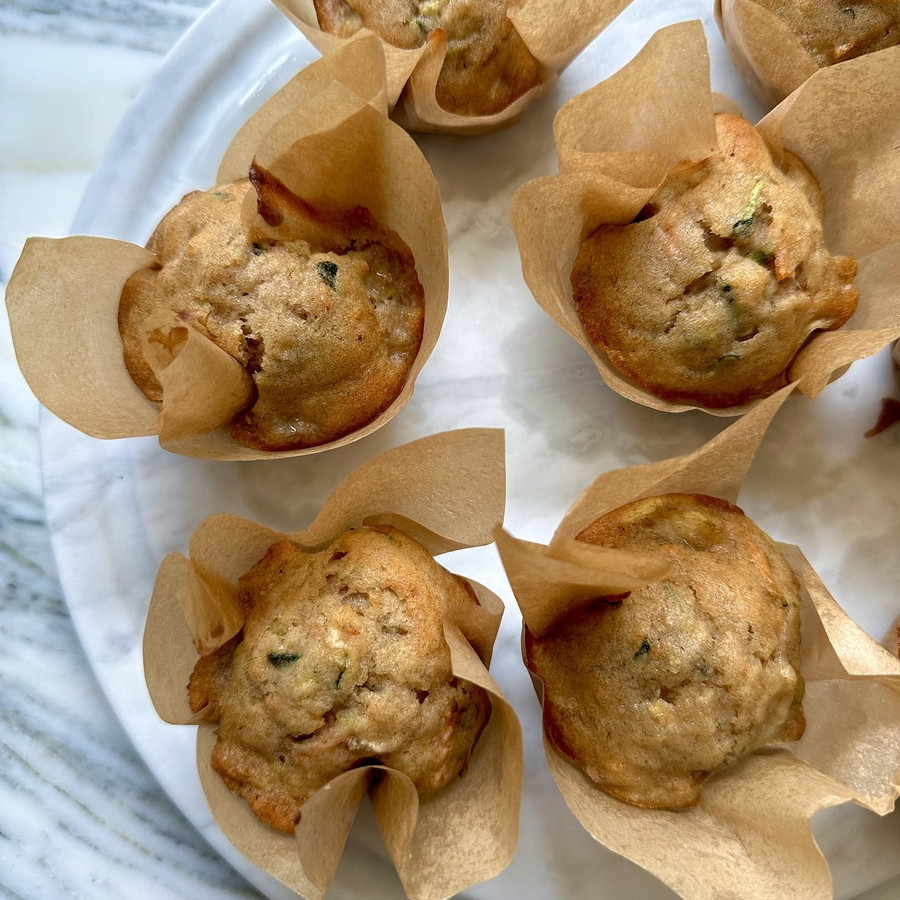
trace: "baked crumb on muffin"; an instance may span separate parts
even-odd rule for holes
[[[612,366],[645,390],[669,402],[690,402],[713,408],[731,407],[771,393],[787,383],[787,369],[812,332],[840,328],[854,313],[859,295],[852,282],[857,267],[853,257],[830,255],[823,242],[823,199],[813,177],[800,160],[785,150],[783,166],[777,166],[757,130],[738,115],[720,114],[715,117],[719,151],[700,162],[676,165],[632,224],[600,226],[582,243],[571,274],[575,306],[589,339],[607,356]]]
[[[818,65],[824,67],[900,44],[900,2],[896,0],[753,0],[756,4],[766,9],[780,19],[787,26]]]
[[[150,400],[162,401],[162,391],[154,371],[170,361],[177,346],[178,327],[197,329],[244,366],[255,384],[254,402],[233,421],[232,436],[243,444],[263,450],[293,450],[328,443],[364,427],[391,405],[401,392],[421,343],[424,325],[424,296],[411,252],[397,234],[375,222],[368,210],[360,207],[339,215],[318,211],[289,194],[263,172],[256,170],[257,190],[270,203],[260,209],[282,227],[278,241],[241,223],[241,206],[252,184],[245,180],[189,194],[163,218],[147,246],[158,258],[156,267],[139,270],[125,284],[118,312],[126,365],[137,386]]]
[[[489,716],[491,703],[484,689],[453,676],[443,628],[443,618],[479,602],[467,581],[444,570],[418,542],[390,526],[366,526],[346,532],[320,552],[305,552],[287,540],[275,543],[255,566],[239,580],[246,620],[241,633],[217,652],[200,658],[189,683],[189,701],[194,712],[207,707],[219,726],[211,764],[232,791],[246,799],[258,819],[280,831],[293,832],[307,797],[336,776],[356,766],[377,762],[405,773],[422,795],[440,789],[460,774]]]
[[[491,115],[504,109],[517,98],[540,83],[540,67],[507,16],[508,0],[389,0],[383,3],[372,0],[315,0],[318,23],[322,30],[344,38],[350,37],[361,28],[368,28],[388,43],[401,49],[412,49],[422,46],[433,31],[442,28],[447,40],[447,55],[437,82],[436,97],[439,105],[450,112],[462,115]]]
[[[601,598],[563,620],[539,640],[526,634],[527,665],[544,683],[544,722],[553,743],[607,793],[630,804],[653,808],[687,808],[697,804],[705,779],[757,748],[800,738],[804,729],[800,659],[800,589],[792,570],[775,545],[737,506],[706,495],[670,494],[636,500],[604,515],[581,532],[576,539],[605,547],[660,554],[671,567],[665,578],[620,598]]]

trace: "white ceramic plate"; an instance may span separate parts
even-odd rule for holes
[[[713,88],[741,102],[751,119],[759,113],[731,65],[711,16],[711,3],[692,0],[653,5],[637,1],[569,69],[552,92],[518,125],[502,133],[476,138],[422,137],[418,139],[440,182],[451,243],[451,303],[441,337],[407,408],[381,431],[348,447],[311,457],[250,463],[202,462],[167,454],[152,438],[105,442],[89,439],[47,414],[41,422],[46,503],[61,579],[69,609],[100,683],[129,735],[165,790],[214,846],[270,898],[289,895],[233,850],[212,822],[195,773],[193,728],[169,726],[157,719],[144,686],[140,647],[147,604],[158,563],[168,551],[185,551],[189,534],[202,517],[215,512],[234,512],[289,531],[305,527],[331,489],[358,464],[385,449],[436,431],[467,426],[500,426],[507,430],[509,496],[506,525],[518,537],[546,542],[567,506],[590,481],[609,468],[687,453],[727,424],[698,412],[671,416],[628,403],[605,387],[585,354],[538,309],[523,281],[508,212],[513,191],[527,179],[556,171],[551,119],[563,101],[616,71],[663,25],[691,18],[704,19],[713,63]],[[883,353],[853,369],[815,401],[791,400],[775,419],[746,485],[741,504],[774,538],[800,544],[841,604],[872,634],[880,638],[897,612],[897,536],[900,531],[899,429],[869,441],[862,438],[893,386],[889,358]],[[162,214],[189,189],[211,186],[219,156],[242,121],[316,53],[267,0],[218,0],[176,47],[123,122],[84,197],[73,231],[144,243]],[[493,547],[455,553],[446,564],[490,586],[507,601],[507,613],[495,654],[494,675],[519,712],[525,733],[526,779],[520,846],[512,866],[498,878],[465,893],[471,899],[674,897],[651,875],[595,844],[567,811],[547,770],[541,749],[539,709],[519,655],[520,618]],[[817,834],[832,864],[838,897],[853,896],[900,873],[897,815],[883,819],[846,806],[817,818]],[[363,817],[350,842],[331,894],[335,898],[402,897],[372,824]]]

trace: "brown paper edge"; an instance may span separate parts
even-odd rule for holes
[[[484,116],[470,116],[453,114],[440,107],[435,96],[437,80],[446,50],[445,40],[437,35],[416,50],[402,50],[382,41],[388,62],[388,98],[395,119],[405,128],[426,132],[468,134],[486,133],[511,125],[554,84],[560,72],[606,27],[630,4],[631,0],[575,0],[569,3],[521,1],[510,5],[508,16],[542,69],[541,83],[498,113]],[[320,31],[312,0],[274,0],[275,4],[319,51],[326,55],[342,45],[345,40]]]
[[[238,633],[243,620],[237,589],[238,578],[251,568],[277,540],[287,539],[312,552],[323,547],[344,530],[364,524],[394,524],[419,541],[433,556],[461,548],[490,544],[494,527],[503,520],[505,505],[505,439],[501,429],[472,428],[436,434],[393,448],[360,465],[336,487],[312,523],[304,530],[286,534],[237,516],[222,514],[208,516],[197,525],[189,541],[190,563],[181,554],[171,554],[161,566],[150,607],[159,602],[168,610],[176,595],[199,652],[210,652]],[[465,629],[487,661],[494,635],[482,640],[475,616]],[[503,608],[490,594],[481,605],[485,615],[498,620]],[[145,659],[165,658],[167,642],[145,649]],[[147,628],[148,641],[161,632]],[[173,612],[160,612],[165,623]]]
[[[389,770],[371,791],[372,806],[384,840],[408,896],[413,900],[443,900],[496,875],[509,865],[516,847],[523,774],[522,737],[518,719],[472,646],[457,625],[445,621],[445,633],[450,649],[454,675],[481,686],[491,696],[491,718],[473,749],[472,755],[462,776],[435,794],[417,798],[406,776]]]
[[[388,111],[385,60],[380,41],[369,33],[363,33],[347,43],[344,52],[325,56],[304,68],[290,80],[241,126],[226,150],[216,176],[216,184],[226,184],[246,177],[257,149],[280,120],[293,115],[315,96],[325,91],[334,82],[342,84],[355,95],[386,115]],[[372,72],[384,73],[373,79]]]
[[[792,545],[778,544],[795,572],[804,590],[803,631],[810,645],[804,652],[804,673],[807,678],[806,707],[827,712],[822,715],[807,715],[807,729],[799,741],[789,746],[790,753],[850,792],[856,803],[880,815],[891,812],[900,793],[900,661],[861,629],[841,608],[798,548]]]
[[[16,358],[27,383],[39,401],[64,421],[93,437],[108,439],[155,434],[159,427],[159,411],[137,388],[124,367],[118,327],[118,306],[123,283],[136,271],[154,260],[152,255],[136,245],[104,238],[79,236],[58,239],[29,238],[10,278],[5,295]],[[89,319],[83,311],[89,301],[95,314]],[[107,395],[115,398],[112,404],[102,402]],[[85,303],[73,302],[80,297]]]
[[[164,447],[186,438],[201,441],[206,433],[220,429],[226,431],[234,417],[247,407],[253,397],[253,381],[240,363],[195,329],[182,327],[185,340],[172,362],[156,374],[163,391],[163,399],[159,421],[159,442]]]
[[[619,374],[586,335],[575,310],[569,274],[581,243],[599,224],[629,222],[661,182],[662,159],[689,158],[703,142],[703,131],[693,145],[664,140],[655,156],[653,129],[679,115],[688,123],[713,107],[708,98],[708,79],[697,79],[697,58],[708,61],[702,24],[688,21],[659,30],[631,63],[607,80],[569,101],[558,113],[555,128],[561,175],[541,177],[523,185],[513,197],[512,218],[522,263],[523,276],[539,306],[587,352],[605,383],[624,398],[663,412],[680,412],[695,409],[720,417],[740,416],[757,406],[759,400],[726,409],[662,401]],[[861,83],[876,108],[889,108],[894,93],[866,91],[886,71],[894,72],[895,60],[884,52],[820,72],[760,123],[759,128],[778,159],[782,144],[791,150],[803,146],[801,157],[815,156],[810,167],[825,186],[841,179],[839,158],[830,136],[821,137],[824,150],[816,146],[818,98],[828,94],[856,96]],[[876,351],[893,339],[900,317],[897,295],[889,281],[869,279],[855,316],[837,332],[816,332],[806,343],[787,372],[791,380],[800,382],[800,391],[813,396],[855,361]],[[889,214],[900,193],[900,175],[876,155],[871,171],[887,179],[885,190],[867,189],[863,207],[853,210],[854,191],[842,191],[842,216],[826,214],[826,234],[847,244],[843,218],[864,221],[864,237],[857,237],[857,247],[840,246],[840,252],[866,251],[859,261],[862,272],[872,256],[898,257],[896,214]],[[652,82],[664,64],[670,93],[665,97],[641,89],[646,79]],[[842,146],[841,155],[872,152],[866,141],[857,136],[854,146]],[[612,143],[600,153],[590,139],[595,132]],[[617,130],[622,118],[630,119],[636,134]],[[630,102],[635,92],[645,100],[636,114]],[[872,269],[879,272],[893,268],[882,261]],[[878,130],[877,117],[869,115],[869,128]],[[599,111],[610,117],[597,126]],[[854,122],[864,114],[855,108]],[[876,149],[886,140],[880,135]]]
[[[726,46],[737,69],[755,97],[764,107],[770,108],[776,105],[819,69],[818,64],[806,51],[795,36],[779,17],[750,0],[716,0],[714,13]]]
[[[661,578],[669,568],[656,557],[582,545],[588,551],[579,562],[556,555],[553,548],[515,538],[499,526],[495,532],[495,542],[510,584],[530,633],[537,639],[543,637],[560,617],[559,610],[578,608],[600,596],[623,594]]]
[[[351,38],[341,38],[323,31],[319,28],[314,6],[312,0],[273,0],[275,5],[323,56],[331,55],[360,34],[372,34],[364,28]],[[424,52],[424,48],[405,50],[389,44],[375,34],[374,37],[382,46],[386,64],[387,75],[386,84],[386,98],[389,110],[393,110],[403,89],[416,65]]]
[[[870,255],[900,242],[900,225],[896,215],[900,192],[900,175],[897,164],[897,147],[900,140],[900,46],[819,70],[761,120],[757,127],[777,160],[784,147],[800,157],[816,177],[825,200],[824,235],[832,252],[851,254],[861,262]],[[848,177],[847,158],[853,159],[855,170],[853,177]],[[881,324],[897,323],[895,309],[893,317]]]
[[[890,653],[894,656],[900,657],[900,613],[898,615],[885,634],[880,644]]]
[[[261,825],[243,799],[232,793],[209,765],[210,756],[216,741],[215,725],[205,723],[198,728],[196,750],[198,771],[202,788],[215,820],[229,841],[244,856],[273,877],[308,900],[323,900],[328,886],[313,881],[303,869],[297,853],[297,837]],[[317,836],[322,862],[331,862],[336,848],[342,849],[357,809],[352,803],[353,786],[345,782],[330,793],[335,799],[330,805],[331,820],[322,824],[331,829],[327,834],[320,830]],[[317,824],[322,822],[315,805],[310,818]],[[320,875],[320,866],[315,866],[312,871],[316,876]],[[351,797],[346,795],[349,786]]]
[[[228,640],[241,626],[236,580],[279,538],[322,545],[345,528],[371,519],[376,508],[383,515],[393,500],[419,510],[420,532],[438,551],[490,542],[492,528],[502,519],[505,496],[502,431],[494,429],[469,429],[435,435],[391,450],[364,464],[335,490],[312,525],[304,531],[284,534],[234,516],[211,516],[199,525],[191,540],[191,559],[171,553],[160,568],[150,605],[144,639],[145,675],[153,704],[164,720],[183,725],[204,720],[204,711],[194,716],[188,708],[185,686],[198,656],[196,644],[211,650]],[[457,622],[444,622],[454,674],[480,684],[492,694],[493,712],[488,726],[476,745],[467,772],[449,787],[429,797],[407,799],[397,808],[373,796],[377,817],[413,898],[442,898],[497,873],[509,863],[516,845],[522,774],[522,740],[517,718],[485,668],[504,608],[499,598],[481,585],[470,581],[482,605]],[[203,725],[198,737],[201,779],[217,824],[241,852],[289,886],[313,898],[324,895],[372,770],[364,769],[318,791],[306,806],[297,838],[304,840],[299,864],[296,843],[259,823],[242,800],[231,793],[208,766],[215,726]],[[461,816],[468,822],[466,841],[441,840],[445,824]],[[403,782],[405,776],[390,772],[383,783]]]
[[[684,812],[637,809],[607,796],[559,752],[544,731],[544,744],[548,763],[569,808],[594,839],[644,867],[689,900],[720,900],[724,884],[740,884],[742,897],[823,899],[831,895],[828,868],[811,835],[808,821],[817,810],[852,800],[880,814],[890,811],[900,790],[900,741],[894,740],[894,755],[884,753],[883,741],[900,718],[900,660],[894,659],[851,621],[835,602],[796,547],[779,545],[801,582],[803,598],[804,674],[816,709],[833,694],[839,702],[835,715],[846,721],[847,690],[856,691],[870,742],[862,756],[816,745],[824,732],[841,737],[842,729],[819,728],[816,715],[807,709],[808,734],[787,749],[760,750],[709,780],[697,808]],[[568,537],[610,509],[639,497],[672,491],[703,492],[734,501],[757,446],[788,389],[784,389],[691,454],[676,459],[608,472],[589,486],[565,516],[553,540]],[[602,573],[588,571],[567,583],[549,584],[559,573],[552,564],[553,544],[532,553],[528,598],[517,596],[522,564],[505,556],[498,541],[501,556],[528,629],[535,616],[543,628],[584,602],[576,590],[589,576],[600,580]],[[696,839],[687,844],[686,822],[694,825]],[[848,775],[852,786],[835,778]],[[672,842],[673,829],[679,832],[679,841]],[[540,679],[532,674],[541,697]],[[867,774],[874,765],[877,779]]]

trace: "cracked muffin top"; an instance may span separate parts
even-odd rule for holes
[[[634,805],[653,808],[689,808],[699,801],[703,782],[713,773],[766,744],[799,739],[804,729],[800,659],[800,590],[794,574],[774,543],[736,505],[705,495],[670,494],[636,500],[606,514],[585,529],[576,539],[605,547],[660,554],[671,566],[666,577],[620,598],[601,598],[560,622],[539,641],[526,633],[527,665],[544,683],[544,723],[554,744],[608,794]]]
[[[187,195],[160,223],[146,246],[159,260],[156,266],[139,270],[127,281],[119,304],[119,324],[126,366],[137,385],[150,400],[160,401],[163,393],[155,373],[171,361],[187,326],[198,330],[244,366],[256,386],[253,401],[232,423],[232,436],[242,444],[264,450],[291,450],[328,443],[364,427],[389,407],[401,392],[421,343],[424,324],[424,295],[410,250],[395,232],[381,226],[361,207],[340,215],[321,214],[256,171],[258,192],[269,204],[260,208],[270,225],[282,225],[278,240],[243,226],[240,209],[251,184],[249,179]]]
[[[797,157],[785,151],[782,168],[775,164],[760,134],[740,116],[721,114],[715,117],[719,151],[701,162],[675,166],[632,224],[601,226],[582,243],[571,274],[576,309],[589,338],[621,373],[655,396],[671,402],[691,402],[713,408],[731,407],[771,393],[787,383],[787,368],[813,331],[840,328],[855,311],[858,294],[852,282],[857,270],[854,258],[830,255],[823,242],[823,199],[811,174]]]
[[[437,82],[436,97],[439,105],[450,112],[462,115],[490,115],[501,111],[517,98],[540,83],[540,67],[507,16],[508,0],[390,0],[384,3],[373,0],[315,0],[318,22],[322,30],[344,38],[350,37],[363,27],[370,29],[391,45],[404,49],[421,47],[433,30],[442,29],[447,39],[447,54]]]
[[[753,0],[756,4],[764,8],[782,20],[820,67],[827,66],[900,44],[900,2],[896,0],[785,0]]]
[[[443,618],[479,602],[467,581],[444,570],[418,542],[390,526],[366,526],[344,533],[321,552],[304,552],[288,541],[277,542],[239,582],[246,619],[242,632],[217,651],[198,660],[189,684],[189,701],[195,712],[207,707],[220,725],[211,764],[232,791],[246,799],[259,820],[283,832],[294,831],[302,805],[313,792],[344,771],[369,763],[379,763],[406,773],[421,794],[438,790],[460,774],[490,714],[490,699],[482,688],[454,677],[443,629]]]

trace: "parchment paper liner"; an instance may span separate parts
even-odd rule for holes
[[[673,413],[698,408],[717,416],[740,416],[759,401],[721,409],[662,401],[618,373],[588,338],[575,310],[570,275],[581,242],[601,224],[630,222],[661,183],[670,167],[683,159],[700,160],[716,149],[713,112],[735,109],[733,102],[711,93],[708,58],[702,24],[696,20],[659,30],[632,62],[610,78],[569,101],[559,110],[554,123],[560,174],[532,180],[521,187],[513,197],[512,214],[525,280],[542,309],[587,351],[605,382],[620,395],[649,407]],[[805,395],[815,396],[853,361],[870,355],[900,335],[900,216],[900,168],[894,148],[900,140],[900,116],[896,115],[898,91],[884,90],[886,82],[900,90],[900,55],[885,52],[822,70],[756,125],[777,160],[785,148],[802,158],[818,180],[826,201],[825,236],[830,252],[857,257],[860,298],[857,312],[841,330],[815,333],[792,362],[787,375]]]
[[[449,112],[438,104],[435,95],[437,81],[446,53],[446,40],[435,32],[421,48],[405,50],[383,41],[388,71],[388,100],[395,119],[406,128],[419,131],[466,134],[484,133],[512,124],[555,83],[559,75],[591,41],[630,4],[632,0],[511,0],[508,16],[541,69],[541,82],[498,113],[480,116],[461,115]],[[327,54],[343,45],[346,40],[322,31],[319,27],[313,0],[272,0],[320,52]]]
[[[644,867],[689,900],[724,900],[728,898],[819,900],[832,897],[829,870],[812,837],[808,821],[817,810],[852,800],[880,814],[889,812],[900,789],[900,663],[845,616],[796,546],[779,544],[803,586],[802,651],[807,729],[800,742],[758,751],[707,781],[698,807],[684,812],[639,809],[609,797],[566,759],[544,733],[545,755],[566,803],[587,831],[599,842]],[[695,452],[687,456],[609,472],[599,477],[570,508],[547,547],[518,540],[497,528],[497,546],[527,626],[538,638],[556,621],[598,594],[620,593],[663,576],[657,559],[650,554],[630,554],[575,543],[574,536],[600,515],[636,498],[668,492],[702,492],[735,501],[746,471],[771,418],[792,388],[788,386],[770,397]],[[533,675],[539,696],[543,693],[539,679]]]
[[[776,15],[751,0],[716,0],[714,10],[716,19],[735,66],[759,102],[769,108],[777,104],[821,68],[815,58],[807,51],[791,29]],[[897,90],[897,84],[884,84],[886,90]],[[896,48],[885,48],[890,52],[896,52]],[[880,50],[869,55],[886,51]],[[833,65],[844,65],[840,62]]]
[[[892,655],[900,657],[900,613],[892,623],[881,642],[881,645],[887,649]]]
[[[366,205],[380,223],[397,231],[412,250],[425,295],[425,323],[423,341],[401,394],[384,412],[367,425],[333,442],[299,450],[272,452],[245,447],[232,439],[228,424],[250,399],[251,381],[239,363],[198,332],[184,328],[182,351],[158,376],[165,392],[161,410],[135,387],[124,365],[117,315],[122,286],[131,274],[154,259],[147,250],[125,242],[86,236],[28,239],[9,283],[6,298],[18,363],[37,398],[63,420],[92,436],[107,439],[159,433],[161,446],[182,455],[221,459],[251,459],[303,455],[341,446],[371,433],[395,416],[412,396],[415,380],[436,344],[446,311],[449,281],[447,236],[437,185],[428,164],[408,135],[386,117],[385,69],[380,42],[370,35],[348,43],[339,52],[307,67],[278,92],[239,131],[223,157],[216,184],[245,178],[254,160],[313,206],[327,209]],[[250,190],[242,211],[246,223],[268,228],[256,212],[256,191]]]
[[[373,522],[394,524],[422,542],[433,553],[490,543],[492,527],[502,520],[505,501],[503,433],[498,429],[469,429],[425,438],[387,452],[362,465],[340,484],[307,530],[286,535],[235,516],[213,516],[202,521],[190,540],[190,559],[173,552],[160,567],[148,615],[144,644],[145,675],[153,701],[162,719],[178,724],[200,723],[197,752],[200,775],[214,818],[231,842],[252,861],[307,898],[322,898],[334,873],[359,803],[368,790],[382,834],[408,895],[416,900],[440,900],[499,873],[509,862],[516,846],[523,763],[521,733],[517,718],[486,669],[503,610],[502,601],[484,587],[472,582],[482,605],[456,621],[444,621],[454,674],[481,686],[491,694],[492,716],[476,745],[465,774],[443,790],[420,799],[408,778],[395,770],[372,766],[353,770],[328,783],[305,804],[295,837],[286,836],[258,822],[245,802],[231,793],[209,765],[216,728],[188,709],[186,685],[200,650],[215,650],[241,628],[242,618],[237,598],[237,581],[275,541],[286,537],[311,550],[324,545],[347,528]]]

